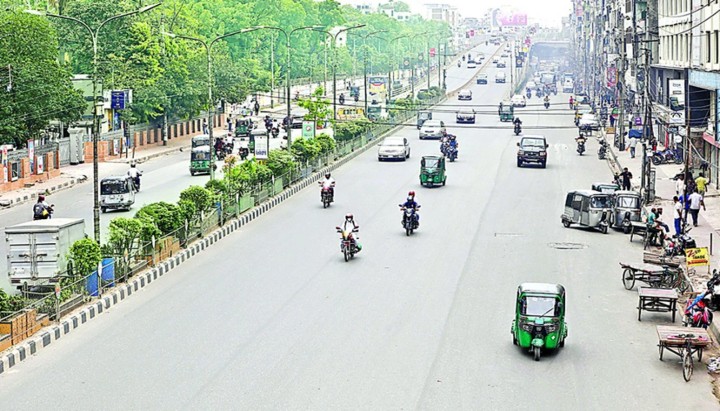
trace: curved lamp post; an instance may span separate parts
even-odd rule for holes
[[[156,3],[135,10],[110,17],[101,22],[94,30],[86,22],[74,17],[54,14],[36,10],[25,10],[26,13],[68,20],[72,21],[80,25],[87,30],[91,37],[93,52],[93,121],[92,132],[93,154],[93,163],[94,201],[93,208],[94,238],[97,243],[100,244],[100,216],[99,193],[98,160],[98,141],[100,132],[99,125],[97,87],[98,79],[98,38],[100,30],[109,22],[125,17],[146,12],[151,10],[161,5],[161,3]]]
[[[365,103],[364,105],[365,115],[367,118],[368,112],[368,92],[367,69],[367,47],[366,40],[370,37],[379,34],[388,32],[388,30],[379,30],[367,34],[362,36],[364,41],[363,40],[364,52],[364,96]]]
[[[390,61],[389,66],[389,73],[388,77],[389,81],[389,86],[388,90],[389,98],[392,99],[392,86],[393,80],[392,75],[394,66],[392,62],[393,60],[391,57]],[[392,47],[394,42],[401,39],[405,38],[409,38],[409,34],[405,34],[407,35],[402,35],[394,38],[389,41],[388,44],[388,48],[391,52],[393,51]],[[397,57],[396,55],[393,57]]]

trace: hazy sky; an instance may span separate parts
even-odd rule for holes
[[[402,0],[411,6],[413,12],[425,15],[425,9],[424,5],[432,3],[447,4],[457,7],[464,17],[480,17],[490,8],[498,8],[517,11],[526,13],[530,22],[537,22],[543,25],[560,27],[562,17],[567,16],[571,10],[571,0],[439,0],[435,1],[421,0]],[[339,0],[340,3],[359,4],[370,4],[374,6],[378,4],[387,2],[387,0]]]

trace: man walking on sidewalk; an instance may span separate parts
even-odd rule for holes
[[[674,206],[673,204],[674,211],[673,216],[674,214],[674,226],[676,235],[679,236],[681,232],[682,212],[683,206],[680,202],[678,196],[674,196],[673,198]]]
[[[258,116],[259,114],[260,109],[260,105],[258,101],[256,99],[255,101],[254,110],[255,112],[255,116]]]
[[[709,182],[709,181],[705,176],[704,178],[704,173],[700,172],[699,175],[695,180],[696,187],[699,194],[704,197],[706,189],[706,187]]]
[[[690,205],[689,210],[693,220],[693,224],[696,228],[698,225],[697,221],[701,205],[704,211],[706,210],[703,198],[697,191],[697,188],[688,198]]]
[[[631,190],[631,185],[632,173],[630,172],[629,171],[627,167],[625,167],[620,175],[622,178],[622,189],[625,190]]]
[[[631,158],[635,158],[635,154],[637,142],[637,138],[633,137],[631,137],[629,138],[629,142],[630,152]]]

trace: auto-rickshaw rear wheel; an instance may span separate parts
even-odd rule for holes
[[[569,220],[563,220],[562,222],[564,227],[567,228],[569,228],[571,224]]]

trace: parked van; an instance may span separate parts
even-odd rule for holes
[[[498,71],[495,76],[495,82],[498,83],[505,83],[506,81],[506,75],[504,71]]]
[[[563,87],[563,93],[572,93],[574,90],[574,84],[572,79],[567,78],[564,80]]]

